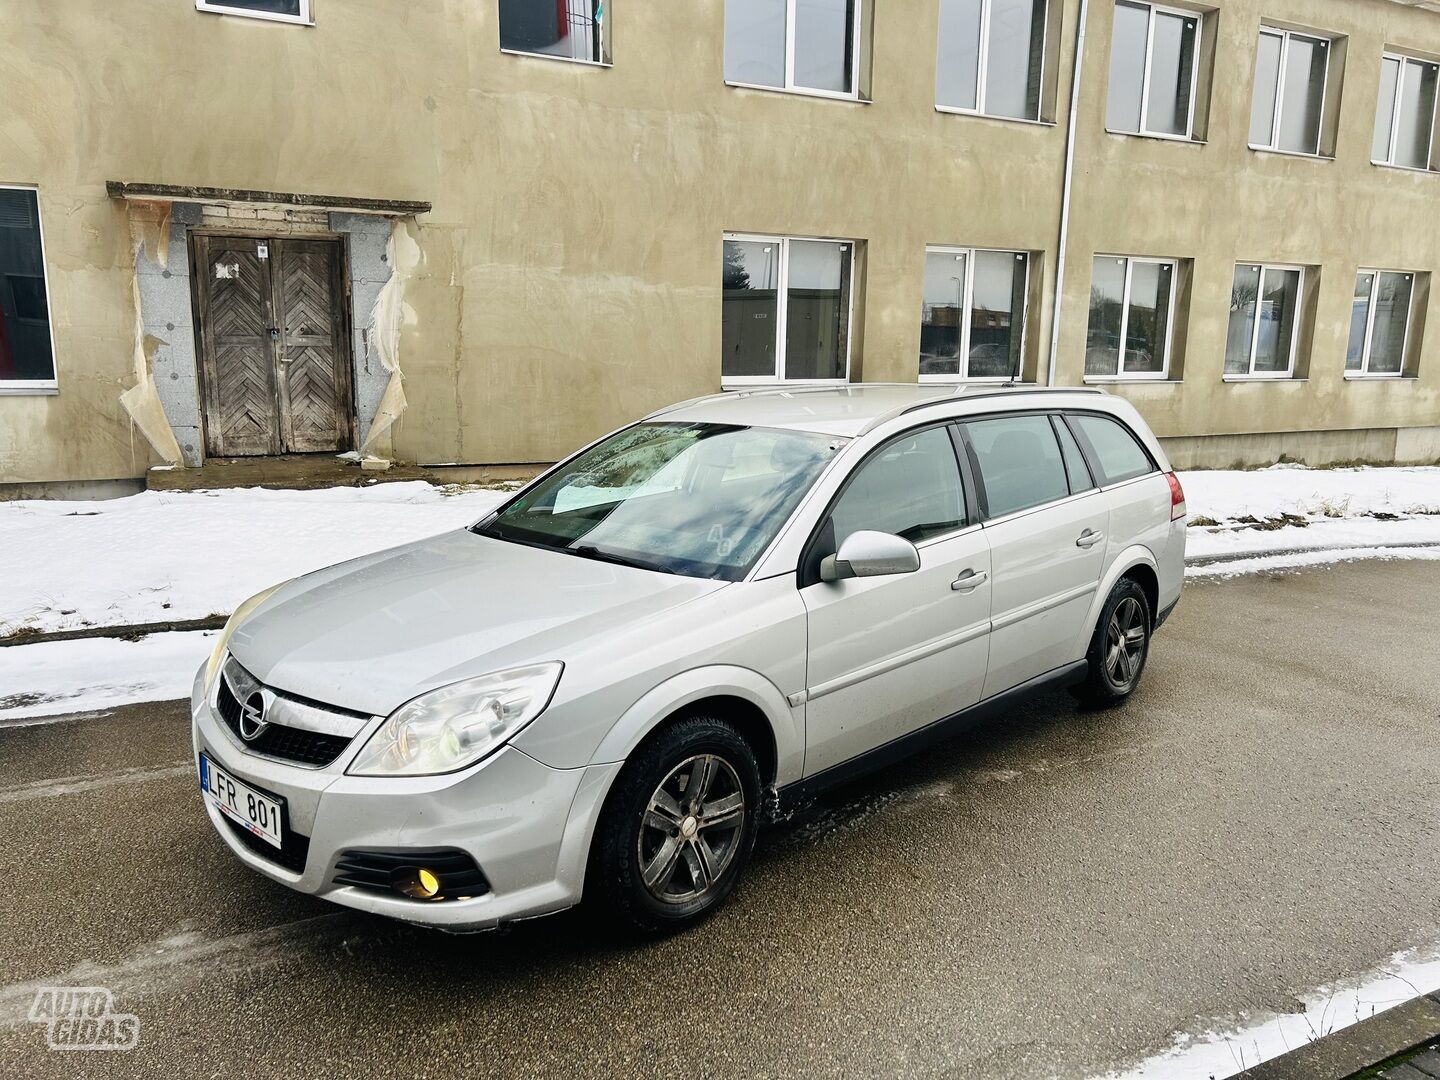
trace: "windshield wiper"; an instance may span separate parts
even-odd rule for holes
[[[650,562],[602,550],[593,545],[572,545],[572,546],[558,549],[578,554],[588,558],[646,570],[670,573],[670,571],[663,567]]]

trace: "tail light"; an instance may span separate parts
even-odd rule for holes
[[[1168,472],[1164,475],[1170,487],[1171,497],[1171,520],[1174,521],[1186,517],[1186,505],[1184,492],[1177,475],[1173,472]]]

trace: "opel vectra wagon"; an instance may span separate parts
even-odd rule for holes
[[[1129,403],[1098,391],[868,385],[834,389],[768,389],[706,397],[664,409],[595,442],[540,476],[476,524],[308,574],[255,595],[235,612],[193,685],[193,736],[204,808],[218,834],[248,866],[295,889],[360,909],[456,931],[482,929],[591,901],[623,923],[649,932],[687,925],[710,911],[732,891],[766,817],[828,785],[874,768],[1042,688],[1066,686],[1093,706],[1123,702],[1141,682],[1152,635],[1178,601],[1183,577],[1185,502],[1159,443]]]

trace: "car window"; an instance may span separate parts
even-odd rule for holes
[[[977,459],[991,517],[997,517],[1065,497],[1070,493],[1059,445],[1047,415],[1025,415],[968,422],[966,428]]]
[[[836,550],[853,531],[872,530],[895,534],[916,543],[957,529],[965,525],[966,515],[960,475],[952,441],[947,429],[939,426],[894,441],[866,460],[851,480],[831,512]]]
[[[1056,416],[1052,418],[1056,434],[1059,440],[1069,483],[1069,488],[1072,493],[1088,490],[1095,486],[1082,453],[1073,435],[1060,417]]]
[[[1087,440],[1103,476],[1103,482],[1109,484],[1133,478],[1154,471],[1155,467],[1148,454],[1129,431],[1114,419],[1091,414],[1075,414],[1070,417],[1072,423],[1076,424],[1081,436]]]

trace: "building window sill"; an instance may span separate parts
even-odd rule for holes
[[[972,109],[968,109],[937,104],[934,108],[936,112],[949,115],[965,116],[983,120],[988,120],[1006,124],[1017,124],[1043,128],[1053,128],[1057,126],[1056,121],[1048,119],[1037,119],[991,114]]]
[[[1405,173],[1409,173],[1421,175],[1434,175],[1436,170],[1402,165],[1393,164],[1381,161],[1376,161],[1372,159],[1371,164],[1376,167],[1381,169]]]
[[[1132,375],[1110,376],[1086,375],[1083,379],[1084,384],[1089,385],[1137,384],[1164,385],[1181,385],[1184,381],[1180,378],[1173,378],[1162,376],[1152,376]]]
[[[9,380],[0,382],[0,396],[53,396],[58,395],[58,384],[53,380]]]
[[[312,14],[296,16],[230,7],[220,3],[209,3],[204,0],[197,0],[196,8],[199,12],[263,21],[268,21],[300,26],[315,27],[315,22]]]
[[[1260,146],[1249,143],[1249,149],[1258,154],[1273,156],[1306,159],[1321,162],[1333,162],[1337,159],[1332,154],[1312,153],[1286,150],[1274,147]]]
[[[813,379],[809,380],[787,379],[722,379],[722,392],[764,389],[795,389],[821,387],[843,387],[852,385],[848,379]]]
[[[961,386],[968,385],[990,385],[1025,384],[1031,381],[1021,379],[1016,376],[987,376],[965,377],[957,375],[946,375],[922,374],[917,377],[920,384],[944,384]]]
[[[862,97],[857,94],[846,94],[800,87],[785,87],[739,82],[726,80],[725,85],[732,88],[751,90],[801,97],[807,97],[853,104],[867,105],[872,103],[870,99]]]
[[[613,61],[598,61],[533,51],[506,48],[502,47],[499,51],[504,55],[533,58],[559,62],[587,67],[607,69],[613,67]]]
[[[1418,381],[1418,375],[1400,372],[1392,373],[1373,373],[1353,371],[1346,371],[1343,376],[1346,381],[1359,381],[1363,382],[1376,381]]]
[[[1309,380],[1305,377],[1299,377],[1284,373],[1275,374],[1226,374],[1222,376],[1222,381],[1229,383],[1303,383]]]
[[[1126,131],[1106,128],[1107,134],[1120,137],[1146,139],[1199,146],[1207,145],[1207,140],[1191,136],[1183,136],[1163,133]]]

